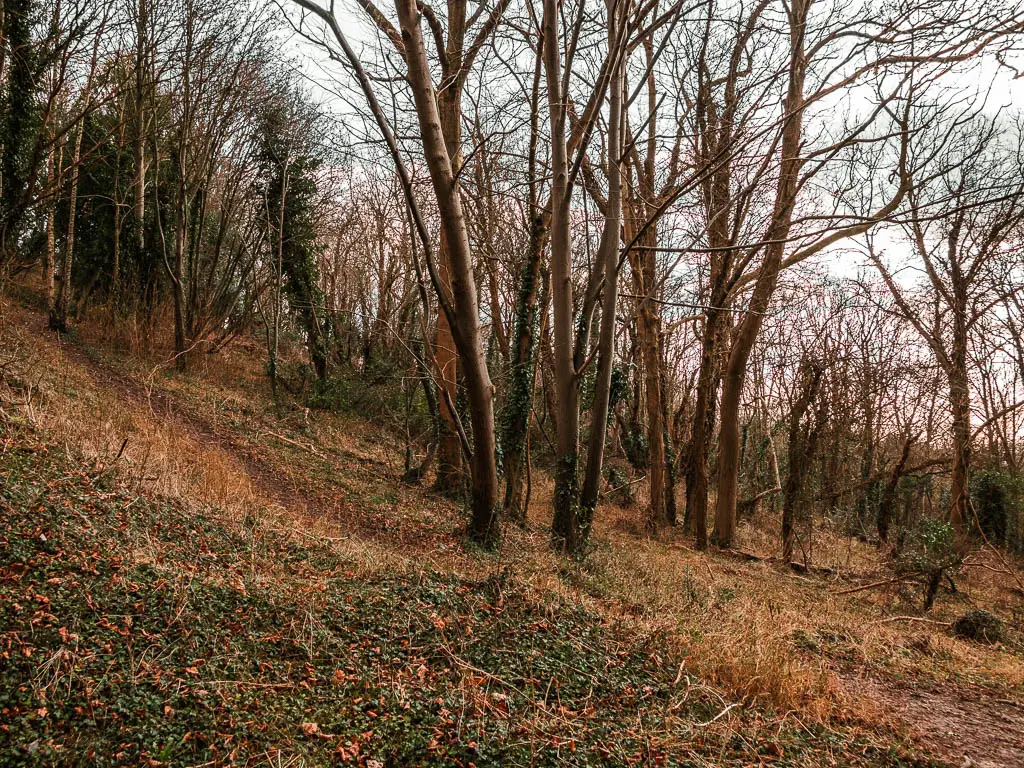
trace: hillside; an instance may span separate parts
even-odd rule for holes
[[[402,448],[385,430],[356,416],[273,405],[258,361],[239,346],[224,353],[213,373],[180,376],[159,363],[119,354],[93,328],[62,339],[51,334],[29,295],[25,305],[5,299],[0,330],[0,574],[0,765],[543,765],[1012,766],[1024,763],[1024,647],[1019,639],[1022,571],[991,550],[980,550],[928,615],[919,614],[917,596],[876,585],[889,577],[874,548],[824,530],[814,551],[817,570],[801,574],[772,561],[774,522],[753,519],[740,526],[740,555],[696,552],[672,533],[654,541],[637,534],[636,509],[599,507],[594,552],[582,563],[557,558],[548,549],[550,482],[539,478],[527,529],[507,528],[498,553],[480,551],[462,539],[459,509],[424,489],[401,484]],[[948,623],[974,606],[996,612],[1009,627],[1003,642],[992,645],[954,638]]]

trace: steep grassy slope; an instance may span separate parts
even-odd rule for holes
[[[801,577],[769,564],[689,551],[682,536],[651,543],[629,531],[630,510],[601,507],[596,550],[584,565],[562,562],[546,549],[546,484],[541,477],[530,530],[511,530],[498,555],[476,552],[460,540],[458,509],[421,489],[399,485],[400,453],[384,431],[352,417],[277,408],[265,396],[257,360],[234,354],[203,375],[174,376],[158,365],[114,354],[86,334],[68,345],[45,333],[40,315],[9,304],[0,337],[0,765],[320,765],[343,763],[374,765],[926,765],[929,749],[958,764],[964,752],[1007,766],[1024,747],[1024,721],[1015,724],[1023,676],[1018,649],[970,645],[944,634],[942,621],[971,601],[1006,613],[1016,598],[984,568],[961,585],[961,595],[944,595],[928,622],[889,620],[909,607],[874,590],[840,594],[875,577],[872,553],[824,536],[817,560],[842,569],[842,579]],[[759,528],[742,529],[746,549],[758,549]],[[903,734],[924,735],[922,752]]]
[[[597,616],[573,605],[537,602],[498,573],[477,582],[438,573],[367,574],[359,564],[315,543],[300,545],[247,519],[239,529],[224,524],[212,508],[187,509],[170,499],[123,489],[114,476],[77,455],[54,450],[29,428],[8,428],[3,440],[0,581],[4,661],[0,691],[0,764],[73,765],[321,764],[344,760],[389,765],[672,764],[897,765],[902,750],[881,750],[847,733],[787,726],[770,738],[759,734],[754,711],[732,731],[703,732],[723,706],[722,696],[661,663],[651,644],[626,644]]]

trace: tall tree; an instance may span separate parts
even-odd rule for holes
[[[552,530],[555,546],[568,553],[583,554],[588,539],[592,510],[581,504],[579,476],[580,379],[589,361],[591,328],[604,283],[605,262],[598,258],[590,266],[578,311],[574,299],[571,211],[574,191],[593,128],[608,91],[610,81],[620,69],[627,50],[629,27],[639,23],[635,17],[624,23],[611,21],[620,11],[618,3],[608,4],[608,28],[616,31],[609,37],[599,74],[574,129],[569,131],[570,99],[567,88],[585,8],[582,3],[572,29],[563,38],[562,19],[556,0],[544,0],[541,28],[551,141],[551,171],[550,228],[553,359],[556,412],[556,459]],[[563,69],[562,43],[568,46],[567,63]],[[607,402],[594,402],[594,410],[607,409]],[[609,172],[617,173],[618,163],[609,163]],[[610,303],[614,291],[608,290],[604,294]],[[600,461],[600,456],[592,454],[589,461]],[[604,436],[602,432],[599,449],[604,450]]]
[[[265,200],[269,230],[267,240],[273,252],[278,280],[282,283],[289,305],[299,318],[313,367],[319,380],[327,379],[330,345],[330,327],[325,316],[325,300],[320,286],[317,219],[319,196],[316,177],[323,160],[323,148],[317,146],[312,136],[317,130],[317,115],[300,94],[288,90],[269,103],[264,112],[260,158],[266,180]],[[276,376],[276,327],[270,362],[272,382]],[[274,322],[277,326],[279,308],[275,308]]]
[[[440,219],[441,249],[449,267],[447,274],[432,262],[430,243],[412,191],[411,181],[390,125],[376,99],[370,80],[344,35],[332,11],[305,0],[295,0],[298,5],[326,23],[348,62],[354,67],[362,89],[399,172],[424,250],[432,283],[464,369],[473,440],[472,446],[457,420],[455,400],[448,392],[444,403],[456,423],[463,452],[470,457],[471,475],[472,538],[489,545],[498,541],[498,484],[493,392],[481,336],[480,319],[473,260],[458,178],[461,162],[461,91],[476,56],[492,33],[506,5],[501,1],[492,9],[468,48],[464,48],[468,22],[465,0],[456,0],[449,8],[448,44],[444,46],[440,24],[431,8],[400,0],[396,5],[399,24],[398,30],[369,0],[363,7],[394,45],[405,64],[420,133],[419,137]],[[427,19],[442,62],[442,87],[435,89],[421,25]]]
[[[39,119],[36,93],[38,68],[31,33],[36,9],[33,0],[4,0],[2,8],[0,51],[2,55],[0,105],[0,245],[0,281],[3,280],[17,244],[23,218],[29,205],[34,172],[33,155]]]
[[[1019,293],[1019,286],[1011,276],[1013,259],[1024,243],[1024,141],[1018,128],[1008,137],[1000,128],[999,119],[947,119],[936,119],[933,129],[921,135],[914,144],[913,167],[905,214],[899,218],[914,255],[928,279],[929,301],[913,300],[872,240],[867,249],[901,313],[927,344],[946,377],[952,425],[952,477],[950,520],[962,538],[968,526],[968,500],[973,430],[969,357],[970,338],[982,320],[1008,296]]]

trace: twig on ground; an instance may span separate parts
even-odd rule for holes
[[[699,728],[706,727],[717,721],[725,715],[731,710],[736,707],[739,706],[740,702],[734,702],[726,707],[713,718],[705,722],[695,724],[694,727]]]
[[[305,450],[322,459],[326,459],[327,457],[313,446],[304,444],[279,434],[270,430],[265,430],[266,433],[282,441]]]
[[[851,594],[862,591],[865,591],[876,587],[894,584],[900,582],[901,578],[893,578],[875,582],[868,584],[836,592],[829,593],[836,596]]]
[[[944,626],[951,626],[953,622],[947,622],[920,617],[910,616],[895,616],[884,619],[873,621],[872,624],[880,624],[901,621],[906,621],[927,623]]]

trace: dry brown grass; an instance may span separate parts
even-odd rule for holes
[[[248,518],[301,539],[312,537],[330,544],[366,570],[400,566],[404,560],[352,539],[330,521],[287,508],[261,494],[239,458],[217,446],[205,442],[176,420],[162,417],[151,403],[139,402],[106,381],[100,381],[67,343],[39,330],[40,317],[8,301],[0,310],[0,343],[10,361],[0,395],[0,427],[5,419],[21,419],[46,434],[55,444],[90,458],[93,473],[113,471],[141,491],[173,497],[197,510],[208,507],[218,510],[223,521],[238,526]],[[152,382],[152,365],[135,364],[143,384]]]
[[[588,563],[589,580],[581,588],[597,601],[631,616],[648,632],[660,632],[688,672],[732,690],[736,696],[825,721],[836,716],[874,722],[882,715],[875,701],[862,695],[856,680],[861,676],[910,680],[925,684],[944,681],[978,683],[1018,694],[1024,686],[1024,666],[1013,648],[980,645],[950,637],[945,625],[971,605],[998,611],[1004,618],[1021,600],[1011,592],[1015,576],[984,568],[970,569],[957,580],[961,595],[945,595],[927,616],[918,616],[915,604],[904,603],[906,596],[883,588],[842,595],[848,588],[885,577],[886,562],[875,548],[828,531],[817,533],[816,562],[839,571],[843,578],[801,575],[770,561],[748,562],[720,553],[696,552],[678,533],[649,541],[630,533],[639,510],[604,506],[599,510],[595,533],[602,543]],[[740,549],[766,558],[773,554],[774,542],[764,528],[749,522],[740,526]],[[541,501],[535,513],[541,523],[545,510]]]

